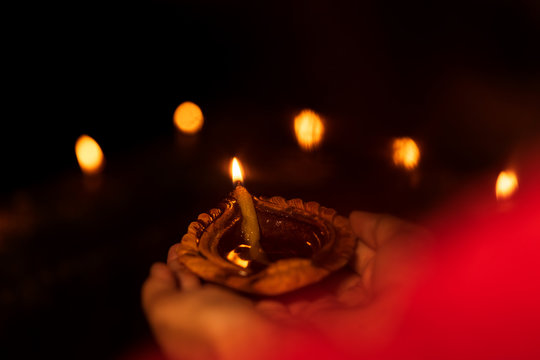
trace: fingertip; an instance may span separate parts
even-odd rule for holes
[[[354,211],[352,211],[349,216],[349,219],[351,223],[356,222],[358,217],[363,212],[356,210]]]
[[[373,258],[367,265],[363,272],[362,277],[363,284],[365,288],[368,292],[372,291],[373,277],[374,267],[374,263]]]
[[[150,274],[154,273],[155,272],[160,272],[164,265],[166,268],[166,265],[164,263],[160,262],[156,262],[152,264],[150,268]]]
[[[358,243],[356,248],[355,255],[354,260],[353,258],[352,264],[353,268],[357,274],[362,274],[364,271],[368,263],[374,258],[376,254],[375,250],[371,247],[367,245],[363,241]]]
[[[355,210],[353,210],[350,214],[351,219],[352,217],[356,217],[366,213],[365,211]]]
[[[165,281],[171,284],[179,284],[181,289],[184,291],[187,291],[199,288],[201,285],[199,278],[185,270],[178,262],[173,261],[169,264],[165,264],[160,262],[157,262],[152,265],[150,269],[150,277],[156,280]]]
[[[354,233],[365,243],[369,246],[375,249],[378,248],[394,238],[399,234],[408,234],[416,233],[416,226],[411,224],[391,215],[382,213],[372,213],[359,211],[351,212],[350,219],[351,227]]]
[[[178,249],[181,243],[177,243],[170,247],[168,254],[167,265],[170,270],[174,273],[183,291],[187,291],[195,289],[200,288],[201,283],[199,278],[188,271],[186,269],[178,260]]]
[[[151,266],[150,271],[150,277],[152,277],[160,279],[164,279],[166,280],[173,279],[173,275],[169,267],[165,264],[161,262],[156,262]]]
[[[374,220],[377,216],[377,214],[363,211],[354,211],[350,213],[349,219],[353,228],[353,230],[358,229],[360,230],[364,228],[365,224],[367,224],[374,221]]]
[[[167,259],[167,263],[169,263],[177,259],[178,257],[178,248],[180,245],[180,243],[179,243],[172,245],[169,249]]]
[[[377,222],[377,218],[381,216],[380,215],[373,213],[362,211],[354,211],[350,214],[349,218],[352,230],[361,240],[374,249],[376,247],[376,243],[373,234],[373,230]]]
[[[196,276],[192,274],[185,271],[177,271],[176,273],[180,281],[181,290],[188,291],[200,288],[201,284],[200,279]]]
[[[369,216],[373,216],[376,214],[372,212],[370,212],[359,210],[354,210],[350,213],[350,217],[360,217]]]
[[[362,276],[354,274],[345,280],[339,287],[336,293],[337,299],[341,304],[348,306],[357,306],[367,302],[368,299],[368,295],[367,291],[364,287],[363,280]]]

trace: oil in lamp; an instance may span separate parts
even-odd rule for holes
[[[243,292],[262,295],[276,295],[286,293],[317,282],[346,265],[353,255],[356,244],[348,219],[337,214],[335,210],[321,206],[315,202],[305,202],[300,199],[287,200],[279,196],[269,198],[252,196],[243,185],[243,175],[239,164],[235,157],[232,163],[231,170],[235,189],[217,207],[199,215],[197,221],[191,223],[178,248],[178,260],[182,266],[205,280],[223,285]]]

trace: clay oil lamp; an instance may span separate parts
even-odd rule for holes
[[[335,210],[321,206],[315,202],[305,202],[300,199],[287,200],[278,196],[269,198],[252,196],[242,184],[243,180],[241,168],[235,157],[232,163],[231,169],[235,189],[217,207],[199,215],[197,221],[191,223],[178,248],[178,260],[184,267],[206,281],[217,283],[242,292],[261,295],[279,295],[318,282],[330,274],[345,266],[353,255],[356,239],[352,233],[348,219],[337,214]]]

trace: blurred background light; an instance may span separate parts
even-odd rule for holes
[[[323,139],[324,131],[324,125],[319,115],[311,110],[307,109],[301,111],[294,119],[294,130],[298,143],[303,150],[309,151],[317,148]]]
[[[393,149],[393,160],[395,165],[410,170],[416,168],[419,162],[420,156],[420,151],[415,141],[408,137],[394,139],[392,147]]]
[[[75,151],[78,162],[81,169],[84,173],[89,175],[98,173],[102,171],[104,164],[104,156],[100,146],[93,138],[87,135],[81,135],[76,142],[75,147]]]
[[[179,130],[184,133],[189,134],[194,134],[200,131],[203,125],[204,121],[204,117],[202,112],[199,106],[192,102],[186,101],[188,102],[184,102],[177,107],[173,115],[174,123]]]
[[[509,198],[515,193],[518,188],[518,180],[517,176],[515,172],[511,170],[507,170],[505,171],[501,171],[497,178],[496,185],[496,191],[495,189],[497,199],[501,200]]]

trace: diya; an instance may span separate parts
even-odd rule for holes
[[[317,282],[346,265],[352,257],[356,244],[356,239],[352,232],[348,219],[337,214],[335,210],[321,206],[315,202],[305,202],[300,199],[286,200],[282,197],[276,196],[270,198],[251,196],[239,182],[234,191],[215,208],[199,215],[197,221],[191,223],[178,248],[178,261],[186,268],[202,279],[248,293],[263,295],[279,295]]]

